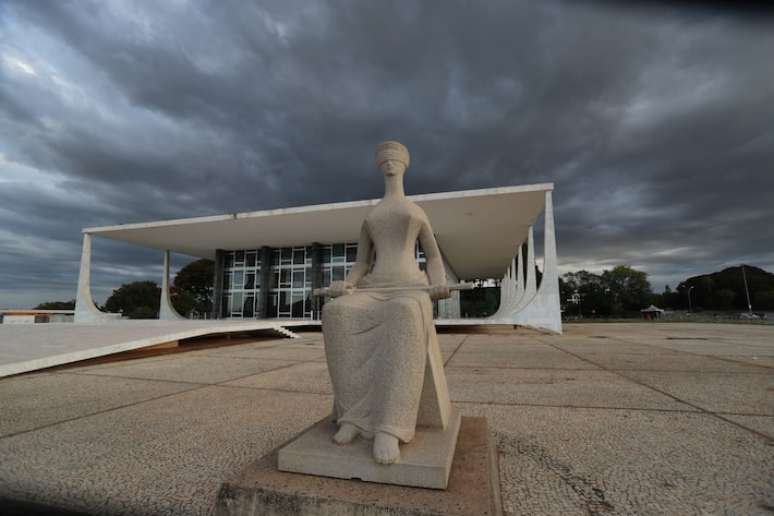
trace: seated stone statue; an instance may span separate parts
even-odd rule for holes
[[[336,298],[323,305],[322,324],[328,365],[334,392],[334,413],[339,428],[333,439],[340,444],[347,444],[359,436],[373,440],[373,457],[380,464],[396,463],[400,456],[399,442],[406,443],[412,440],[423,404],[438,412],[434,418],[445,426],[445,411],[449,411],[448,394],[433,319],[432,300],[450,297],[441,255],[429,221],[423,210],[404,196],[403,176],[410,163],[409,153],[401,143],[389,141],[378,145],[376,155],[377,165],[384,175],[385,196],[366,217],[362,225],[355,264],[346,280],[332,282],[327,295]],[[427,261],[426,274],[419,269],[415,257],[415,245],[419,239]]]

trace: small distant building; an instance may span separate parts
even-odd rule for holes
[[[664,310],[659,308],[654,305],[651,305],[648,307],[640,310],[646,320],[650,320],[659,319],[663,316]]]
[[[26,309],[6,309],[0,311],[0,323],[5,324],[24,324],[74,322],[74,310],[48,310]]]

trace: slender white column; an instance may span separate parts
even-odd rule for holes
[[[89,323],[102,322],[115,319],[120,318],[120,314],[111,314],[100,311],[94,303],[91,292],[91,275],[90,277],[92,248],[91,241],[92,235],[84,232],[83,239],[82,253],[76,298],[76,302],[74,314],[74,322],[79,323]]]
[[[510,266],[507,272],[507,288],[505,301],[501,303],[501,307],[508,309],[512,304],[516,302],[517,291],[516,276],[516,269],[517,267],[515,258],[513,258]]]
[[[518,267],[516,273],[516,293],[513,302],[513,308],[520,302],[524,295],[525,290],[524,283],[524,277],[523,270],[524,266],[523,249],[523,245],[520,245],[518,255]]]
[[[544,217],[545,221],[544,240],[544,263],[542,280],[539,291],[529,303],[513,315],[512,319],[513,323],[547,330],[557,333],[562,333],[561,315],[558,276],[558,267],[555,230],[552,200],[552,192],[546,192]]]
[[[498,318],[507,315],[510,311],[511,306],[515,300],[515,298],[517,291],[514,276],[516,268],[514,259],[501,280],[500,287],[500,300],[498,310],[488,318]]]
[[[498,317],[504,313],[507,307],[509,301],[510,293],[510,281],[509,274],[506,270],[506,273],[501,280],[500,287],[500,301],[498,309],[491,317]]]
[[[521,301],[524,295],[523,256],[523,243],[518,250],[518,263],[516,258],[512,259],[511,265],[502,279],[501,284],[500,303],[497,311],[492,315],[487,318],[492,319],[496,319],[507,318],[514,312]]]
[[[518,301],[511,309],[511,313],[514,313],[520,310],[530,303],[536,294],[536,278],[535,265],[534,242],[534,232],[533,227],[529,227],[526,270],[526,282],[523,293]]]
[[[172,304],[169,289],[170,250],[164,250],[164,262],[161,293],[159,316],[159,320],[184,320],[185,318],[177,312]]]

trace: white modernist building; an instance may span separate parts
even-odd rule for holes
[[[258,319],[319,319],[322,300],[311,295],[312,290],[344,278],[354,262],[361,222],[379,199],[370,200],[91,228],[83,229],[83,247],[75,313],[75,322],[101,322],[119,317],[99,311],[92,300],[90,284],[92,237],[103,237],[163,251],[164,272],[162,278],[160,319],[170,320],[181,318],[172,307],[169,291],[169,252],[175,252],[215,260],[213,317],[221,318]],[[498,324],[519,325],[561,333],[561,319],[552,195],[553,183],[408,196],[422,207],[430,219],[443,255],[449,282],[500,278],[501,298],[499,309],[488,318],[466,319],[460,317],[459,292],[436,305],[436,315],[438,324]],[[542,215],[544,220],[542,277],[538,285],[533,228]],[[417,247],[417,260],[424,267],[423,250]]]

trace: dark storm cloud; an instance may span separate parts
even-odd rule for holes
[[[552,2],[327,2],[60,2],[3,2],[0,13],[0,306],[74,295],[82,227],[375,197],[381,195],[381,179],[371,163],[374,143],[391,137],[405,142],[413,154],[406,190],[417,193],[554,181],[560,257],[564,268],[602,268],[625,262],[650,272],[657,286],[739,261],[774,268],[772,209],[774,141],[774,27],[767,9],[738,11],[716,2],[708,9],[693,3]],[[158,275],[159,253],[98,240],[95,244],[95,281],[98,300],[123,281]]]

